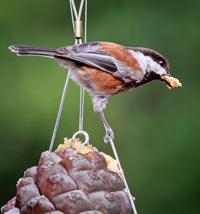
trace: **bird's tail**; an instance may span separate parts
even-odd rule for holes
[[[54,58],[55,50],[56,49],[52,49],[41,47],[30,46],[22,45],[13,45],[9,47],[9,51],[10,50],[15,53],[19,56],[40,56],[45,57]]]

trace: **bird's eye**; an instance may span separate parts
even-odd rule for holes
[[[162,60],[160,60],[159,63],[161,66],[164,66],[165,62]]]

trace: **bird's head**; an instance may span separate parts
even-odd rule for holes
[[[129,49],[137,60],[140,66],[143,73],[143,79],[139,85],[156,79],[160,80],[166,83],[168,88],[172,88],[180,86],[181,88],[182,84],[179,81],[179,80],[173,77],[172,76],[169,72],[169,64],[167,60],[160,54],[153,50],[145,48],[132,48],[131,50]]]

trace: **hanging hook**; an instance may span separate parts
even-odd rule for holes
[[[72,139],[78,138],[76,137],[79,135],[84,135],[85,139],[85,142],[84,140],[83,145],[85,145],[89,143],[89,136],[87,132],[82,130],[83,131],[78,131],[75,133],[74,134],[72,137]]]

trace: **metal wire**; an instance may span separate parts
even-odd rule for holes
[[[85,27],[84,34],[84,42],[87,42],[87,0],[85,0],[85,16],[84,29]]]
[[[82,131],[83,129],[83,121],[84,107],[84,90],[82,86],[80,88],[80,102],[79,117],[79,131]]]
[[[80,104],[81,108],[80,110],[81,114],[79,125],[79,129],[80,131],[83,130],[83,125],[84,109],[84,103],[85,91],[81,85],[81,89],[82,89],[80,93],[80,97],[82,100]],[[84,25],[85,23],[84,28],[84,42],[87,42],[87,0],[85,0],[85,21]],[[83,3],[80,5],[79,12],[79,19],[80,19],[83,7],[84,0],[80,3]],[[80,39],[79,43],[82,43],[82,40]]]
[[[127,182],[122,168],[120,163],[118,155],[113,141],[111,137],[110,139],[110,142],[113,152],[115,159],[117,162],[119,169],[121,172],[122,177],[125,187],[127,191],[130,202],[133,210],[134,214],[137,214],[137,211],[135,206],[134,201],[132,196]]]
[[[85,91],[81,85],[80,92],[80,110],[79,125],[79,131],[82,131],[83,130],[83,126],[84,110],[84,105]],[[87,0],[85,0],[85,16],[84,31],[84,42],[87,42]],[[79,10],[79,16],[81,16],[80,9]],[[79,43],[82,43],[82,41],[80,38]],[[83,3],[82,6],[83,8]],[[81,9],[81,6],[80,7]]]
[[[58,113],[54,129],[50,145],[49,150],[51,152],[53,148],[54,143],[57,131],[60,120],[60,119],[62,112],[64,101],[67,90],[70,77],[70,71],[69,69],[67,76],[67,77],[63,91],[61,100]]]
[[[71,0],[69,1],[70,3],[70,9],[72,21],[73,33],[74,31],[74,24],[75,26],[74,22],[74,18],[72,5],[72,1]]]
[[[84,0],[81,0],[80,7],[79,6],[79,11],[77,19],[80,20],[81,18],[83,8],[84,2]]]
[[[75,17],[76,20],[78,17],[77,11],[76,8],[74,1],[75,0],[70,0],[71,2],[71,3]]]
[[[73,31],[74,29],[74,21],[75,23],[74,16],[76,20],[80,20],[81,18],[84,2],[85,4],[85,20],[84,37],[84,42],[86,42],[87,36],[87,0],[81,0],[80,7],[79,6],[79,11],[77,14],[76,4],[75,6],[74,0],[70,0],[70,8],[72,19]],[[81,131],[83,130],[83,126],[84,110],[84,90],[82,86],[80,86],[80,100],[79,117],[79,131]],[[82,44],[82,39],[75,39],[75,44]]]

